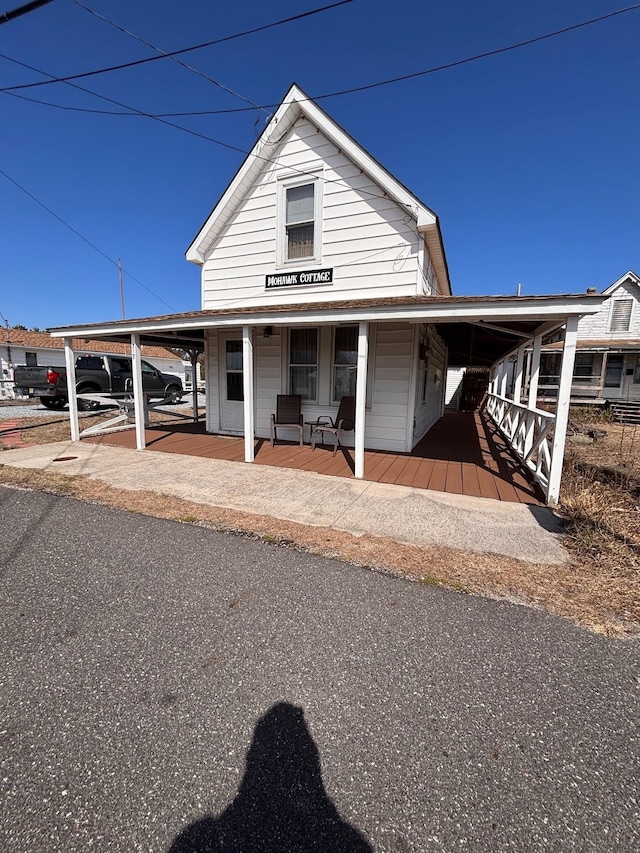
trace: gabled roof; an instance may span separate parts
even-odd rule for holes
[[[616,289],[621,285],[628,281],[636,285],[640,286],[640,278],[634,272],[630,270],[618,280],[602,291],[604,295],[609,295]]]
[[[58,350],[64,348],[64,340],[59,337],[54,337],[48,333],[16,329],[4,329],[0,327],[0,345],[8,344],[13,347],[18,347],[32,349],[54,349]],[[79,338],[73,340],[73,346],[76,351],[105,354],[131,355],[131,349],[130,345],[108,341]],[[149,358],[175,359],[180,357],[166,348],[155,346],[142,346],[142,356]]]
[[[407,210],[415,220],[418,230],[423,234],[442,294],[446,295],[451,293],[447,263],[438,219],[435,213],[431,210],[383,167],[343,129],[310,99],[295,83],[290,89],[196,236],[186,253],[187,260],[199,264],[203,264],[208,251],[264,167],[272,162],[282,140],[301,115],[315,126],[392,199]]]

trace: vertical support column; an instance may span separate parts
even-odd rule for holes
[[[198,402],[197,373],[197,369],[198,351],[194,350],[189,350],[189,356],[191,361],[192,371],[192,400],[193,418],[195,424],[199,421]]]
[[[245,462],[254,462],[254,437],[255,427],[254,394],[253,349],[252,329],[248,326],[243,326],[243,376],[244,398],[244,430]]]
[[[140,335],[132,332],[131,337],[132,367],[132,378],[134,398],[134,409],[136,436],[136,449],[141,450],[145,449],[146,444],[145,435],[145,427],[146,417],[141,364],[141,358]]]
[[[499,394],[502,398],[506,398],[506,393],[508,374],[507,363],[504,359],[500,364]]]
[[[548,486],[547,502],[550,506],[558,503],[562,470],[569,409],[570,397],[574,366],[577,339],[578,317],[573,316],[567,318],[557,402]]]
[[[368,321],[359,322],[356,387],[355,436],[355,477],[361,480],[364,476],[364,454],[365,420],[367,381],[368,355]]]
[[[68,400],[70,418],[71,440],[75,442],[79,441],[79,424],[76,385],[75,362],[72,339],[64,337],[64,342]]]
[[[533,349],[530,357],[529,366],[528,409],[532,410],[537,408],[537,401],[540,367],[540,362],[542,335],[538,335],[534,338],[533,345]],[[535,421],[536,416],[530,411],[527,416],[527,431],[525,441],[525,456],[529,453],[533,445]]]
[[[514,402],[519,405],[521,404],[522,389],[523,377],[524,363],[525,345],[518,347],[515,371],[513,398]]]
[[[602,357],[602,361],[598,393],[597,395],[598,399],[602,399],[605,385],[608,360],[608,353],[603,351]]]

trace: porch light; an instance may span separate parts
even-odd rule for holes
[[[273,326],[265,326],[263,329],[263,337],[265,338],[269,338],[272,336],[273,332]]]

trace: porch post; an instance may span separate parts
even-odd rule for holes
[[[577,339],[578,317],[574,316],[567,318],[561,369],[558,392],[548,487],[547,501],[548,505],[555,505],[558,501],[563,463],[569,408]]]
[[[503,359],[499,365],[499,396],[505,399],[506,395],[507,375],[508,374],[506,361]]]
[[[64,342],[68,400],[70,418],[71,440],[75,442],[79,441],[79,425],[76,384],[75,365],[75,360],[72,339],[64,337]]]
[[[515,376],[513,398],[514,402],[519,405],[521,404],[523,373],[524,363],[525,345],[523,345],[518,348],[516,365],[515,370]]]
[[[529,356],[528,388],[527,407],[529,411],[527,415],[527,422],[524,451],[526,456],[530,451],[534,443],[535,415],[530,411],[537,408],[537,400],[539,377],[542,335],[538,335],[534,337],[533,345],[533,349]]]
[[[600,399],[604,396],[604,392],[608,359],[608,352],[603,352],[599,386],[598,391],[597,398]]]
[[[359,325],[356,385],[355,435],[355,477],[361,480],[364,476],[364,453],[365,417],[367,382],[368,352],[368,321],[361,321]]]
[[[132,371],[132,378],[134,397],[134,407],[136,438],[136,449],[141,450],[145,449],[146,444],[145,437],[145,406],[142,377],[141,362],[140,334],[131,333]]]
[[[196,375],[197,371],[197,367],[198,351],[193,349],[188,351],[191,362],[192,370],[192,400],[193,418],[195,424],[199,421],[198,404],[198,398],[197,379]]]
[[[538,335],[534,337],[533,348],[531,355],[530,368],[529,386],[528,393],[528,409],[537,408],[537,402],[539,379],[542,335]]]
[[[245,462],[254,462],[254,437],[255,427],[254,394],[253,351],[252,329],[248,326],[243,326],[243,374],[244,396],[244,430]]]

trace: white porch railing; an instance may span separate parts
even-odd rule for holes
[[[507,440],[512,451],[532,473],[534,479],[543,489],[546,497],[549,498],[549,482],[552,459],[552,447],[550,440],[555,422],[555,415],[538,409],[532,409],[504,397],[489,393],[486,399],[485,408],[490,417]]]

